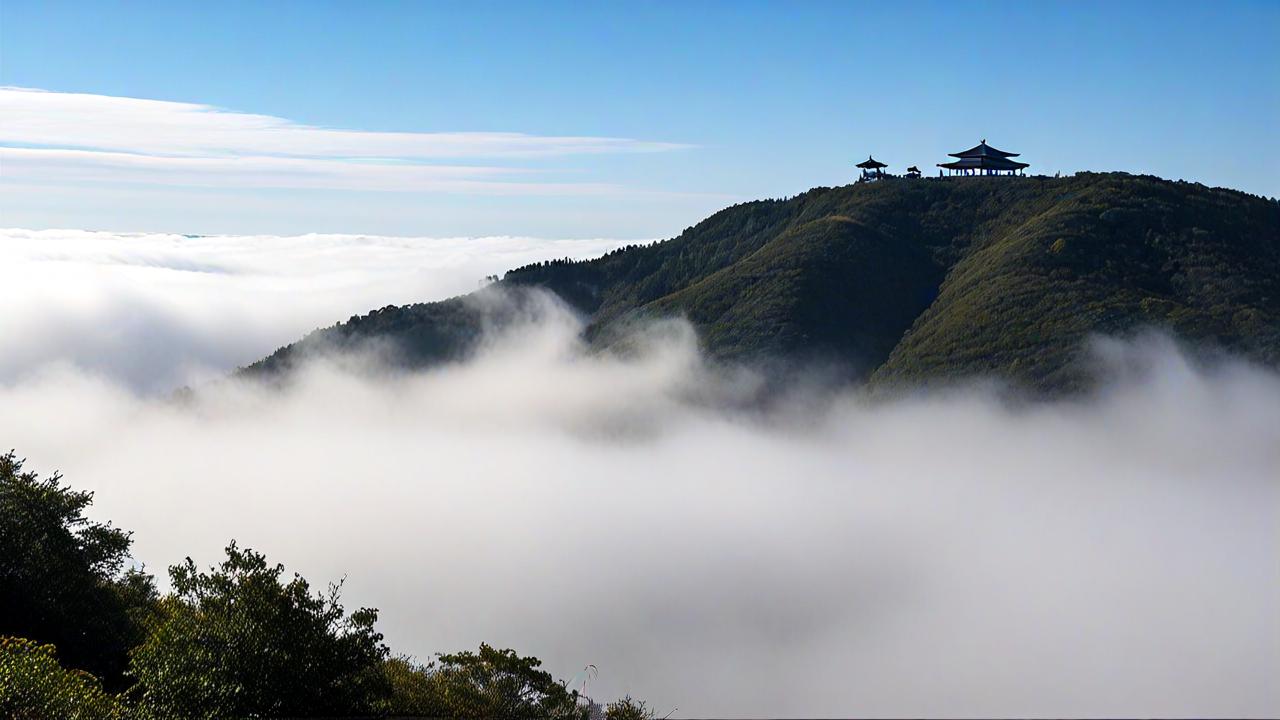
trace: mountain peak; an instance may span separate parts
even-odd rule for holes
[[[1201,345],[1220,347],[1266,364],[1280,364],[1280,204],[1245,193],[1122,173],[1084,173],[1069,177],[887,178],[880,182],[811,190],[789,199],[747,202],[721,210],[671,240],[619,250],[592,260],[542,262],[508,271],[498,286],[507,288],[542,287],[555,293],[588,319],[584,336],[595,345],[608,344],[618,328],[639,318],[682,316],[692,322],[707,353],[719,360],[773,366],[815,363],[838,367],[847,378],[883,386],[904,386],[990,375],[1039,393],[1071,392],[1092,383],[1083,351],[1091,335],[1125,335],[1153,327]],[[307,340],[349,347],[375,341],[397,344],[403,363],[419,367],[465,354],[481,320],[466,301],[455,299],[377,311],[326,330]],[[306,345],[284,348],[246,370],[255,374],[283,368]]]

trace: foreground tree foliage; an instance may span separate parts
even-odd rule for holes
[[[541,663],[537,658],[520,656],[512,649],[499,650],[483,643],[477,652],[465,652],[441,655],[433,662],[422,666],[407,658],[394,658],[387,661],[385,671],[391,687],[390,696],[379,708],[388,714],[398,716],[444,717],[462,719],[497,718],[516,718],[578,719],[586,717],[587,708],[579,704],[579,696],[540,668]]]
[[[206,718],[367,714],[385,693],[386,683],[381,667],[388,652],[374,626],[377,610],[363,608],[347,616],[339,602],[339,586],[331,586],[327,594],[313,594],[306,580],[297,575],[282,582],[283,565],[269,565],[264,556],[232,543],[226,549],[226,560],[209,572],[200,572],[190,558],[169,570],[174,593],[162,600],[159,618],[144,643],[133,652],[131,672],[137,679],[140,704],[144,710],[161,717]]]
[[[533,657],[521,657],[512,649],[499,650],[483,643],[477,652],[467,651],[439,656],[437,664],[429,670],[428,676],[440,703],[439,715],[456,718],[586,718],[586,709],[578,705],[578,693],[569,691],[548,673],[540,669],[541,661]]]
[[[623,698],[608,705],[605,711],[605,720],[654,720],[656,716],[655,712],[649,708],[643,700],[635,700],[628,695]]]
[[[20,638],[0,637],[0,717],[16,720],[113,720],[126,717],[124,708],[115,697],[105,692],[97,678],[84,671],[66,669],[58,663],[54,646]]]
[[[394,657],[387,660],[384,666],[384,672],[388,685],[388,694],[379,705],[379,711],[383,714],[398,717],[406,716],[415,717],[439,717],[443,714],[442,705],[436,683],[431,674],[433,666],[420,664],[407,657]]]
[[[392,658],[375,626],[377,610],[363,608],[347,615],[339,601],[339,584],[317,593],[300,575],[284,576],[284,567],[232,542],[222,563],[202,573],[191,559],[170,568],[171,593],[158,600],[152,577],[138,571],[121,572],[131,541],[127,532],[83,518],[93,494],[64,488],[58,475],[41,480],[10,452],[0,457],[0,707],[0,718],[19,720],[183,720],[265,717],[407,716],[465,718],[586,718],[587,708],[534,658],[482,644],[477,652],[446,654],[423,666],[403,657]],[[611,717],[646,717],[616,713],[637,708],[628,698]]]
[[[36,473],[23,470],[23,461],[10,452],[0,456],[0,634],[27,638],[56,646],[59,657],[67,666],[87,670],[102,679],[109,688],[120,689],[124,684],[129,649],[143,639],[142,622],[155,606],[156,594],[151,576],[136,570],[122,571],[132,541],[129,533],[108,524],[93,522],[84,517],[84,511],[92,504],[93,494],[64,487],[57,473],[42,479]]]

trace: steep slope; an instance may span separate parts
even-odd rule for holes
[[[684,315],[702,330],[703,341],[722,358],[747,361],[793,354],[800,360],[847,363],[856,371],[869,371],[885,359],[903,333],[933,299],[944,270],[919,245],[897,241],[846,216],[833,215],[792,226],[748,256],[684,288],[645,305],[641,311],[652,316]]]
[[[499,285],[515,291],[515,311],[467,298],[402,307],[388,307],[313,334],[247,369],[249,373],[278,372],[304,349],[390,346],[397,364],[420,366],[463,356],[473,348],[484,325],[499,325],[523,314],[529,286],[550,289],[588,318],[587,339],[607,348],[637,319],[678,315],[690,319],[711,356],[745,363],[818,362],[888,387],[983,374],[997,375],[1029,389],[1049,392],[1075,390],[1091,381],[1079,353],[1090,333],[1122,334],[1144,327],[1164,328],[1190,340],[1228,349],[1266,363],[1280,364],[1280,204],[1243,193],[1116,173],[1057,178],[892,179],[871,184],[815,189],[791,199],[753,202],[727,208],[669,241],[619,250],[594,260],[542,262],[508,272]]]
[[[1079,360],[1089,334],[1123,335],[1140,328],[1160,329],[1207,346],[1226,348],[1271,365],[1280,364],[1280,217],[1276,204],[1237,193],[1125,176],[1095,176],[1054,193],[1044,210],[999,234],[981,239],[951,268],[935,302],[919,318],[873,377],[877,382],[918,384],[932,379],[991,373],[1040,389],[1071,390],[1090,383],[1089,367]]]

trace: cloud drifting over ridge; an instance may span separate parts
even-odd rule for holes
[[[163,391],[252,362],[309,331],[382,306],[436,300],[474,290],[483,277],[545,258],[597,256],[624,243],[613,240],[553,240],[513,237],[463,238],[420,238],[343,235],[185,237],[181,235],[52,230],[0,229],[0,381],[0,385],[28,376],[51,363],[68,363],[142,391]]]
[[[687,148],[682,144],[609,137],[541,136],[510,132],[382,132],[314,127],[271,116],[230,111],[199,104],[7,87],[0,89],[0,142],[6,182],[117,182],[235,187],[318,188],[376,191],[461,192],[479,194],[595,194],[620,190],[605,183],[544,181],[525,168],[431,163],[441,160],[508,160],[584,155],[661,152]]]
[[[188,554],[209,564],[232,536],[320,582],[346,575],[346,601],[382,608],[381,626],[396,649],[424,655],[488,641],[538,655],[561,677],[593,662],[602,670],[592,692],[603,697],[629,692],[686,715],[1272,715],[1279,709],[1280,607],[1280,377],[1241,365],[1193,368],[1168,344],[1110,346],[1111,362],[1143,371],[1079,402],[1010,409],[978,391],[870,405],[852,396],[793,402],[771,415],[727,409],[743,385],[702,363],[688,327],[670,323],[649,334],[645,351],[629,359],[584,355],[576,342],[576,320],[549,301],[539,321],[502,336],[474,361],[412,376],[376,379],[316,364],[281,394],[234,382],[211,389],[188,407],[150,401],[101,380],[65,371],[0,390],[0,434],[41,470],[61,469],[72,484],[97,491],[95,513],[136,531],[136,555],[156,570]]]

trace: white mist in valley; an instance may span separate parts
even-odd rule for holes
[[[189,236],[159,233],[123,233],[70,230],[0,230],[0,383],[13,383],[50,364],[66,364],[152,393],[215,377],[229,369],[254,361],[310,331],[385,305],[435,300],[475,290],[487,275],[552,257],[591,257],[626,244],[616,240],[553,240],[517,237],[440,238],[321,234],[294,236]]]
[[[673,320],[649,329],[636,355],[587,353],[578,340],[579,319],[549,299],[537,321],[495,337],[471,360],[412,375],[357,372],[315,362],[279,391],[241,382],[210,383],[184,404],[148,398],[120,382],[65,367],[44,369],[0,388],[0,437],[41,472],[62,471],[71,485],[96,491],[93,514],[135,532],[135,556],[158,573],[187,555],[208,566],[232,537],[320,584],[343,577],[346,605],[380,607],[380,625],[393,649],[422,657],[488,642],[538,656],[557,677],[569,677],[590,662],[601,669],[590,694],[607,699],[627,692],[680,715],[1274,715],[1280,707],[1280,382],[1276,374],[1228,361],[1204,368],[1190,363],[1166,340],[1103,345],[1099,355],[1117,368],[1114,382],[1086,399],[1010,406],[980,388],[872,403],[856,394],[799,394],[764,411],[737,401],[752,391],[752,375],[708,365],[689,326]]]

